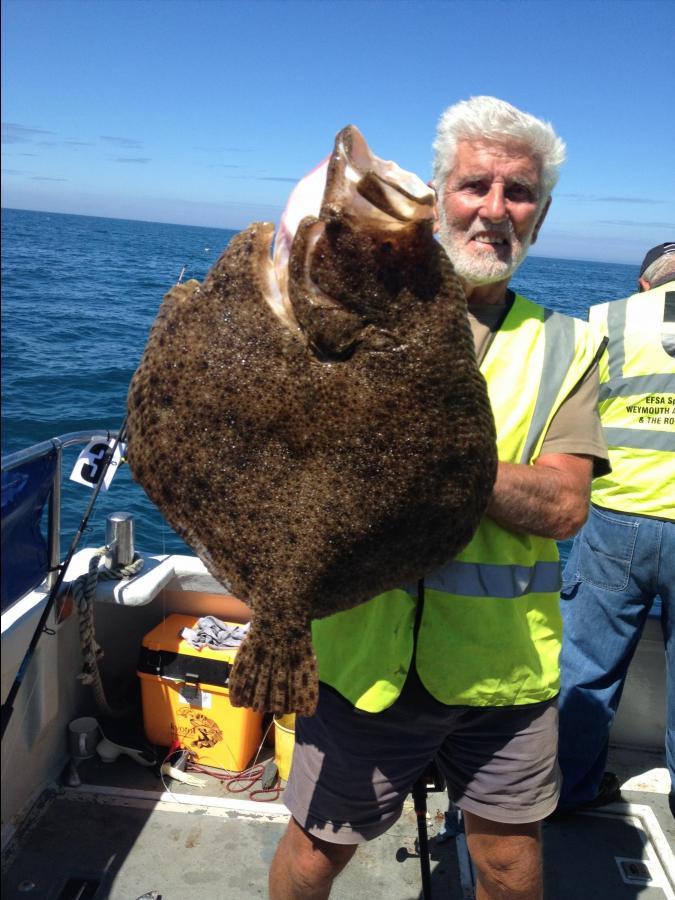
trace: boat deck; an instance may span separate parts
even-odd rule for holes
[[[164,785],[156,770],[144,768],[124,755],[108,765],[95,758],[79,763],[80,786],[57,785],[47,792],[5,857],[2,882],[4,900],[138,900],[241,900],[267,896],[267,871],[287,818],[282,792],[277,800],[259,802],[231,792],[222,780],[196,772],[207,783],[200,789],[167,779]],[[661,754],[613,752],[612,765],[626,785],[623,804],[544,823],[546,900],[619,900],[675,898],[672,847],[675,843],[675,825],[663,792],[663,760]],[[416,820],[411,800],[407,802],[402,818],[386,835],[360,848],[354,860],[337,881],[330,897],[343,900],[366,897],[393,900],[418,900],[422,895]],[[433,896],[437,900],[469,900],[473,895],[472,871],[463,835],[440,843],[435,840],[444,824],[445,793],[428,794]],[[273,750],[263,747],[262,762],[271,757]],[[67,769],[63,780],[73,780]]]
[[[81,787],[63,786],[48,794],[18,843],[14,857],[3,877],[3,898],[57,900],[132,900],[147,896],[149,900],[240,900],[267,896],[267,872],[288,817],[282,794],[277,802],[256,802],[228,792],[222,782],[207,776],[208,785],[200,790],[168,780],[170,795],[156,775],[125,757],[108,766],[93,759],[80,764]],[[420,864],[415,845],[417,829],[413,805],[407,803],[403,817],[384,837],[363,847],[338,881],[332,895],[343,900],[369,896],[405,900],[420,896]],[[438,897],[463,898],[454,840],[432,848],[432,880]],[[445,796],[429,797],[429,834],[436,833],[443,821]]]

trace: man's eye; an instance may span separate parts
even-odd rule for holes
[[[512,185],[507,189],[506,194],[507,198],[519,202],[533,202],[536,198],[533,190],[527,186],[523,185]]]
[[[488,192],[489,188],[486,182],[481,180],[475,180],[464,183],[463,189],[473,193],[483,194]]]

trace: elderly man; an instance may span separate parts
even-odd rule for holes
[[[558,799],[557,732],[558,657],[561,635],[559,604],[560,574],[556,540],[571,537],[585,521],[595,459],[601,467],[607,458],[597,413],[597,359],[604,342],[585,323],[545,310],[508,290],[509,279],[540,232],[565,148],[550,126],[495,98],[479,97],[450,107],[440,119],[435,147],[434,183],[438,194],[439,238],[464,283],[479,363],[487,381],[498,433],[499,470],[488,512],[467,549],[415,588],[392,591],[354,609],[314,622],[313,635],[321,684],[317,714],[297,720],[295,753],[285,801],[293,815],[270,870],[270,896],[275,900],[328,897],[334,879],[352,857],[359,844],[383,833],[397,820],[413,784],[435,757],[446,778],[451,799],[464,813],[468,843],[478,875],[478,898],[538,898],[542,891],[539,822],[555,808]]]

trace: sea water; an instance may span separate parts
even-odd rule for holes
[[[2,456],[52,437],[74,431],[116,430],[123,422],[128,383],[138,363],[164,293],[181,277],[202,279],[235,234],[232,230],[71,215],[2,209]],[[512,287],[535,302],[586,319],[589,305],[626,296],[636,290],[637,266],[545,258],[530,256],[512,279]],[[190,552],[166,523],[122,466],[108,491],[99,496],[82,545],[98,546],[104,542],[106,514],[124,510],[135,515],[136,549],[146,552]],[[63,550],[79,524],[90,497],[89,488],[65,480],[62,501]],[[78,450],[65,452],[64,473],[73,467]]]

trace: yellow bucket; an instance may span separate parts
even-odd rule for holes
[[[274,718],[275,734],[275,761],[278,769],[279,775],[282,780],[287,781],[290,773],[295,736],[295,714],[291,713],[280,716]]]

